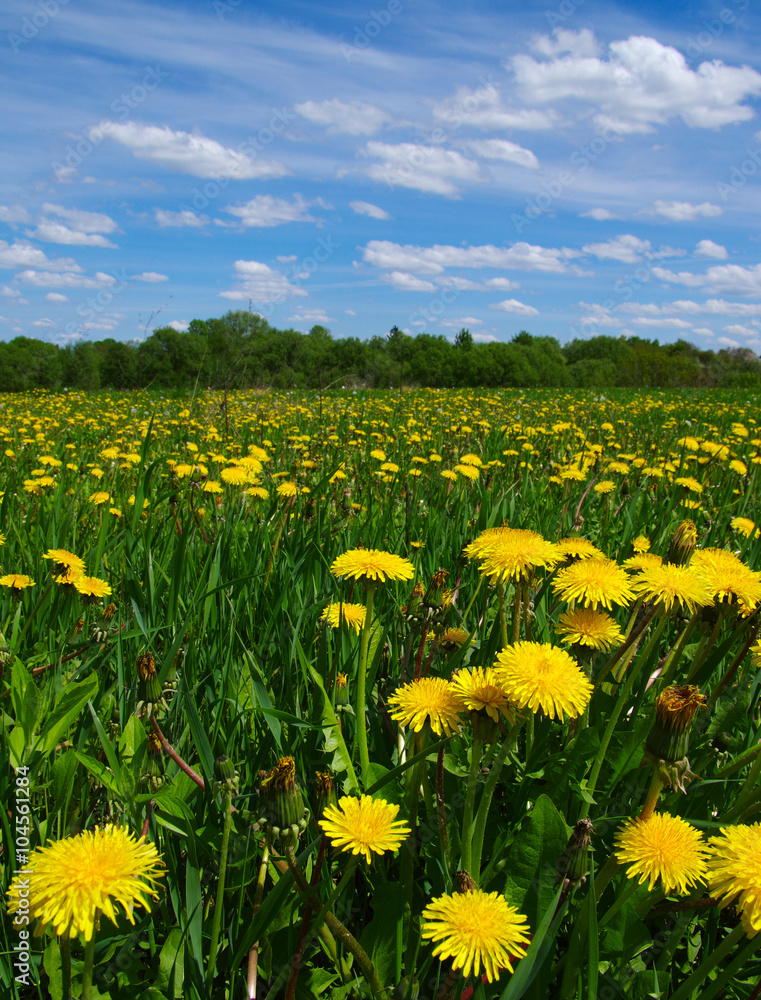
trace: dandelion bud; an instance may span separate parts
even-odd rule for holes
[[[330,806],[337,806],[337,793],[336,795],[334,776],[329,772],[318,772],[316,774],[317,802],[316,817],[319,819],[323,818],[326,809]]]
[[[168,707],[163,697],[162,686],[156,671],[154,658],[152,653],[149,651],[140,655],[137,660],[136,667],[139,679],[138,686],[138,710],[145,708],[146,717],[150,718],[155,712],[155,706],[165,709]]]
[[[349,705],[348,682],[347,674],[342,673],[338,673],[336,677],[335,688],[335,708],[342,708]]]
[[[162,753],[162,748],[160,740],[154,733],[149,733],[147,740],[147,760],[145,766],[145,770],[142,776],[142,780],[147,783],[152,793],[155,792],[165,783],[165,776]]]
[[[678,524],[671,536],[666,562],[678,565],[688,565],[695,550],[697,542],[697,528],[692,520],[684,520]]]
[[[428,588],[423,597],[423,603],[428,607],[437,610],[444,606],[447,591],[445,585],[448,574],[445,569],[439,569],[433,576]],[[451,605],[451,594],[449,602]]]
[[[408,621],[420,622],[426,618],[426,610],[424,606],[425,592],[421,583],[417,582],[414,586],[407,605],[403,607],[402,611]]]
[[[455,872],[454,881],[455,891],[460,894],[464,894],[469,892],[476,891],[478,887],[476,882],[468,872],[463,869]]]
[[[267,828],[283,849],[296,846],[300,834],[306,827],[310,812],[305,808],[300,787],[296,781],[294,757],[288,756],[280,759],[276,767],[267,772],[259,772],[260,782],[260,816],[258,821],[261,828]]]
[[[667,687],[658,697],[655,704],[656,720],[645,742],[645,760],[650,762],[665,785],[686,792],[685,782],[697,776],[691,771],[687,756],[689,745],[689,729],[698,710],[707,704],[707,699],[695,685]]]
[[[232,762],[229,757],[222,755],[216,758],[214,767],[215,777],[216,781],[228,792],[237,792],[239,785],[239,777]]]
[[[588,855],[590,848],[593,825],[589,819],[585,818],[577,822],[566,847],[558,863],[557,876],[557,883],[567,880],[569,884],[574,885],[585,880],[588,872]]]
[[[394,990],[394,996],[395,1000],[418,1000],[420,993],[420,984],[418,980],[405,975]]]

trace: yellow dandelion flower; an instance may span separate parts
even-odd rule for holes
[[[35,586],[35,581],[29,576],[21,574],[8,574],[0,577],[0,585],[11,589],[15,594],[19,594],[25,589]]]
[[[640,885],[648,881],[648,890],[652,890],[659,878],[666,893],[676,890],[684,896],[690,887],[704,880],[707,871],[706,860],[708,853],[702,836],[696,828],[680,818],[666,814],[656,813],[646,820],[636,819],[627,821],[614,837],[617,848],[615,855],[618,861],[627,867],[627,878],[637,878]]]
[[[398,473],[401,467],[394,463],[388,462],[384,462],[380,467],[381,471],[382,471],[394,474]]]
[[[733,902],[741,914],[742,926],[749,938],[755,937],[761,930],[761,822],[753,825],[741,825],[721,829],[719,835],[709,838],[708,883],[710,895],[722,897],[719,906],[724,907]]]
[[[375,799],[363,794],[359,799],[344,796],[336,805],[327,806],[319,825],[334,847],[356,855],[363,854],[369,865],[373,854],[382,854],[388,851],[395,852],[412,831],[403,820],[395,820],[400,807],[381,799]]]
[[[739,460],[732,460],[729,464],[729,468],[740,475],[743,476],[747,475],[747,468],[746,464]]]
[[[474,465],[461,463],[456,465],[453,470],[469,479],[474,480],[479,478],[479,469]]]
[[[714,600],[727,603],[740,602],[752,610],[761,600],[761,573],[753,571],[731,552],[716,548],[707,548],[695,551],[692,557],[691,566],[706,582]]]
[[[149,897],[156,896],[154,885],[164,874],[160,870],[162,862],[154,846],[118,827],[109,825],[101,829],[91,830],[37,849],[30,857],[24,874],[17,874],[8,891],[8,913],[19,912],[22,894],[28,891],[29,913],[38,920],[38,933],[51,923],[57,936],[83,934],[86,941],[91,941],[99,914],[105,914],[113,923],[117,923],[117,903],[133,925],[133,909],[138,905],[150,910]]]
[[[88,502],[96,506],[100,506],[111,502],[111,497],[109,493],[104,491],[99,491],[92,494],[88,497]]]
[[[267,500],[269,497],[269,493],[266,488],[254,486],[246,490],[246,494],[250,497],[263,500]]]
[[[748,518],[742,517],[736,517],[731,520],[730,525],[733,529],[739,532],[746,537],[752,537],[757,538],[761,534],[761,530],[758,529],[754,521]]]
[[[593,486],[593,491],[602,495],[608,494],[614,491],[616,487],[616,483],[611,480],[602,480]]]
[[[60,549],[50,549],[41,557],[44,559],[54,561],[53,572],[57,574],[62,574],[72,570],[82,573],[85,569],[85,563],[80,557],[66,550]]]
[[[353,549],[337,557],[332,564],[330,571],[335,577],[348,577],[375,583],[385,583],[387,579],[392,581],[412,579],[415,571],[413,564],[405,558],[383,551],[371,549]]]
[[[370,456],[381,462],[386,462],[386,455],[384,451],[380,449],[375,449],[370,452]]]
[[[462,969],[465,979],[473,972],[478,978],[482,967],[490,984],[498,978],[501,970],[513,971],[513,962],[526,954],[526,946],[530,942],[528,920],[514,907],[509,906],[503,896],[496,892],[486,893],[478,888],[467,892],[441,896],[433,900],[423,911],[422,938],[438,942],[432,954],[443,961],[452,958],[454,971]]]
[[[635,598],[626,571],[613,560],[597,558],[580,561],[558,570],[552,584],[556,593],[566,601],[578,601],[587,606],[595,608],[599,605],[609,609],[614,603],[625,607]]]
[[[654,553],[648,552],[643,552],[634,555],[625,560],[622,565],[629,571],[635,572],[656,566],[661,566],[663,563],[663,557]]]
[[[564,612],[554,630],[571,643],[586,646],[596,650],[608,651],[614,646],[620,645],[624,640],[624,636],[615,620],[603,611],[591,608],[578,608]]]
[[[299,491],[297,484],[292,481],[284,481],[278,486],[276,491],[279,497],[284,498],[290,498],[296,496]]]
[[[500,715],[512,723],[512,714],[509,710],[507,694],[498,681],[494,668],[490,667],[484,668],[476,667],[471,670],[461,670],[451,682],[465,709],[477,712],[485,711],[494,722],[498,722]]]
[[[677,477],[675,480],[675,484],[683,487],[694,493],[701,494],[704,489],[703,485],[693,477]]]
[[[470,644],[471,639],[470,633],[460,628],[450,627],[445,629],[443,633],[438,636],[438,641],[439,647],[447,651],[462,647],[463,645]]]
[[[207,480],[204,484],[202,489],[204,493],[219,494],[223,492],[223,487],[219,482],[212,480]]]
[[[520,708],[528,708],[535,713],[542,712],[563,722],[565,714],[573,719],[583,713],[591,697],[593,687],[574,658],[566,651],[553,645],[527,641],[521,641],[505,649],[499,654],[494,665],[499,683],[503,686],[510,700]]]
[[[457,473],[454,471],[449,469],[445,469],[440,472],[440,476],[451,481],[456,481],[457,477]]]
[[[647,553],[651,547],[651,542],[645,535],[639,535],[633,540],[632,544],[635,554]]]
[[[557,551],[561,554],[561,558],[565,561],[593,558],[604,558],[604,553],[591,542],[587,539],[579,537],[568,537],[554,543]]]
[[[364,625],[366,610],[364,606],[359,604],[339,603],[331,603],[321,614],[320,619],[332,627],[337,628],[341,622],[355,629],[358,635]]]
[[[391,713],[391,718],[420,733],[427,721],[435,735],[450,735],[457,731],[459,726],[459,716],[464,709],[463,704],[457,689],[452,682],[442,678],[432,678],[428,677],[412,681],[397,690],[388,700],[389,705],[397,706]]]
[[[250,472],[244,467],[235,465],[223,468],[220,473],[220,478],[225,485],[236,486],[242,486],[250,483]]]
[[[632,588],[636,594],[644,597],[646,601],[654,602],[659,608],[669,612],[676,602],[681,608],[686,608],[693,614],[697,607],[709,606],[712,602],[712,597],[706,582],[691,566],[682,566],[668,563],[660,565],[651,565],[640,570],[639,575],[632,580]]]
[[[541,567],[551,569],[563,558],[555,546],[536,532],[523,529],[502,528],[489,535],[485,532],[473,543],[464,550],[464,554],[469,557],[474,556],[481,560],[480,572],[489,578],[492,583],[525,580],[530,577],[534,569]]]
[[[74,586],[79,594],[94,601],[96,599],[111,595],[112,591],[110,585],[105,581],[96,577],[89,577],[82,575],[78,575],[73,581]]]

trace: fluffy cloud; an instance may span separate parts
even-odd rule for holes
[[[168,325],[175,330],[179,332],[186,332],[189,326],[189,321],[182,321],[174,320],[170,321]]]
[[[45,295],[45,299],[50,302],[55,303],[64,303],[69,301],[68,297],[65,294],[53,292],[50,292]]]
[[[19,205],[10,206],[0,205],[0,221],[11,224],[20,223],[28,223],[32,221],[30,215],[24,207]]]
[[[653,268],[652,273],[654,277],[667,283],[683,285],[687,287],[705,287],[710,294],[725,294],[741,296],[761,294],[761,264],[746,268],[739,265],[718,265],[711,267],[703,274],[695,274],[688,272],[676,272],[657,267]]]
[[[436,285],[430,282],[415,276],[411,274],[399,271],[394,271],[390,273],[381,275],[382,279],[396,289],[401,291],[424,292],[432,292],[436,290]]]
[[[118,246],[101,234],[84,232],[73,229],[62,223],[47,219],[42,219],[35,229],[25,232],[27,236],[41,241],[74,246],[94,246],[104,248],[114,248]]]
[[[391,116],[381,108],[359,101],[343,102],[337,99],[319,102],[309,101],[293,106],[299,115],[317,124],[327,126],[330,133],[345,133],[351,135],[372,135],[390,122]]]
[[[24,241],[20,241],[10,245],[6,241],[0,240],[0,269],[7,269],[21,267],[52,271],[82,272],[82,268],[71,258],[58,258],[50,260],[43,251]]]
[[[373,204],[363,201],[351,201],[349,207],[357,214],[363,215],[380,220],[389,220],[391,217],[388,212]]]
[[[531,103],[543,103],[572,98],[591,104],[599,109],[597,121],[623,132],[646,132],[679,116],[689,127],[714,128],[751,119],[754,110],[741,102],[761,92],[761,75],[749,66],[730,67],[717,60],[702,63],[695,71],[691,69],[679,51],[650,37],[634,36],[609,44],[607,58],[592,54],[590,37],[578,32],[575,45],[571,39],[572,32],[564,32],[562,46],[560,33],[555,31],[555,43],[550,39],[539,43],[549,58],[542,62],[522,53],[513,57],[511,64],[518,84],[526,100]]]
[[[292,201],[276,198],[269,195],[259,195],[242,205],[227,207],[223,211],[240,219],[241,223],[244,227],[267,228],[291,222],[316,222],[315,218],[307,214],[308,204],[299,194]]]
[[[508,247],[498,247],[491,245],[465,247],[446,245],[435,245],[431,247],[398,244],[388,241],[370,241],[363,250],[363,260],[384,270],[398,270],[431,276],[442,274],[447,267],[511,269],[555,273],[569,273],[568,260],[577,254],[573,251],[535,246],[520,241]]]
[[[298,323],[309,324],[325,324],[332,321],[325,311],[321,309],[307,309],[299,308],[294,315],[289,318],[289,321]]]
[[[457,152],[437,147],[411,143],[403,143],[395,145],[372,141],[367,143],[364,154],[382,161],[370,166],[367,171],[370,177],[391,187],[404,187],[450,197],[457,197],[458,189],[454,181],[462,181],[475,183],[483,181],[479,165],[475,162],[467,159]]]
[[[203,214],[199,215],[187,209],[176,212],[159,209],[154,209],[156,221],[161,228],[170,227],[188,227],[195,228],[202,227],[208,224],[209,220],[207,216]]]
[[[517,109],[505,108],[502,104],[499,92],[493,84],[487,84],[477,89],[459,88],[453,98],[432,105],[434,117],[449,132],[464,126],[476,128],[482,131],[511,130],[524,130],[537,131],[553,129],[557,122],[557,116],[552,112],[547,113],[534,109]]]
[[[108,288],[116,283],[116,279],[111,275],[97,271],[94,277],[69,272],[61,273],[25,270],[15,276],[18,280],[35,287],[56,287],[98,289]]]
[[[643,259],[643,255],[649,252],[651,248],[650,241],[640,239],[630,234],[625,234],[603,243],[589,244],[582,247],[583,252],[593,255],[602,260],[614,260],[624,263],[635,263]]]
[[[256,311],[271,312],[271,307],[293,297],[304,297],[308,294],[304,289],[292,283],[287,275],[261,262],[241,260],[236,260],[234,267],[239,284],[237,288],[220,293],[220,297],[238,301],[252,300]]]
[[[716,259],[727,259],[728,253],[725,247],[714,242],[709,239],[703,239],[696,245],[695,254],[697,256]]]
[[[538,169],[540,165],[538,160],[533,152],[512,142],[502,139],[488,139],[486,140],[473,140],[468,143],[468,147],[477,155],[483,158],[499,160],[516,164],[534,169]]]
[[[146,126],[131,122],[118,123],[107,122],[99,126],[108,136],[130,149],[135,157],[154,163],[170,171],[187,174],[200,178],[222,178],[238,180],[284,177],[289,171],[279,162],[256,159],[241,151],[228,148],[207,137],[159,126]]]
[[[506,299],[499,303],[492,304],[490,308],[512,314],[525,317],[538,315],[538,310],[515,299]]]
[[[723,209],[719,206],[706,202],[698,204],[692,204],[687,202],[657,200],[654,205],[655,213],[674,222],[692,221],[702,217],[708,218],[717,217],[723,214]]]
[[[616,220],[622,218],[603,208],[595,208],[583,213],[582,212],[580,217],[585,218],[591,218],[598,221]]]
[[[633,325],[644,327],[656,327],[666,329],[690,329],[693,325],[689,322],[673,317],[649,318],[651,317],[639,317],[632,320]]]
[[[144,272],[132,276],[132,280],[142,281],[148,283],[161,283],[169,280],[168,276],[164,274],[155,272]]]

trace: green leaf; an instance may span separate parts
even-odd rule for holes
[[[51,791],[56,810],[65,810],[72,792],[75,777],[79,762],[73,749],[68,749],[55,760],[52,767],[52,782]]]
[[[531,926],[537,926],[556,891],[557,864],[568,842],[569,832],[561,815],[549,797],[542,794],[537,800],[531,813],[508,850],[505,868],[508,873],[505,894],[510,903],[517,906],[527,916]]]
[[[45,700],[33,680],[30,680],[24,691],[21,709],[21,721],[27,742],[31,745],[33,736],[45,708]]]
[[[550,900],[547,908],[538,922],[526,955],[521,959],[501,996],[500,1000],[519,1000],[524,996],[546,959],[567,910],[567,901],[556,914],[562,891],[562,884]]]
[[[359,942],[368,954],[379,975],[380,982],[391,983],[395,972],[397,926],[400,914],[404,911],[405,890],[403,884],[387,882],[377,886],[373,895],[373,906],[374,916],[364,929]]]
[[[8,736],[8,744],[10,752],[10,757],[11,765],[16,769],[20,766],[25,758],[26,743],[22,725],[16,725],[10,732]]]
[[[61,952],[59,942],[54,937],[47,945],[44,951],[43,958],[43,968],[49,980],[48,984],[51,1000],[64,1000],[63,995],[63,982]]]
[[[56,698],[55,707],[43,728],[34,749],[46,756],[61,740],[89,700],[93,698],[98,690],[98,676],[94,671],[80,682],[67,684],[60,696]]]
[[[611,919],[605,927],[601,928],[600,941],[603,954],[614,955],[622,962],[628,962],[646,946],[652,941],[652,935],[636,914],[634,905],[628,901]]]
[[[105,764],[77,751],[74,751],[76,759],[84,765],[98,780],[105,787],[115,795],[120,795],[119,787],[117,782],[117,778]]]
[[[180,998],[183,994],[184,949],[185,945],[182,930],[177,926],[172,927],[162,948],[159,958],[159,971],[154,985],[166,997]]]

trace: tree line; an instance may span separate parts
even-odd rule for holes
[[[748,349],[701,350],[684,340],[662,345],[657,340],[602,335],[589,339],[575,339],[562,346],[555,338],[520,332],[509,341],[477,342],[466,328],[451,341],[442,335],[407,335],[396,326],[385,336],[334,339],[327,328],[316,324],[308,333],[272,327],[262,316],[246,311],[232,311],[220,318],[192,321],[185,332],[162,326],[141,342],[83,340],[65,347],[22,336],[0,344],[0,391],[18,392],[33,389],[179,389],[210,388],[228,390],[247,388],[296,389],[428,387],[687,388],[692,387],[761,388],[761,358]]]

